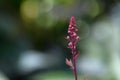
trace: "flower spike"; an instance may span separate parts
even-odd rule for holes
[[[77,35],[78,30],[76,26],[75,19],[73,15],[70,20],[69,27],[68,27],[68,36],[66,38],[68,40],[69,43],[68,43],[68,48],[70,48],[72,53],[72,59],[69,60],[66,58],[66,63],[69,66],[73,69],[74,75],[75,76],[75,80],[77,80],[77,72],[76,72],[76,60],[80,54],[80,53],[77,53],[77,49],[76,49],[76,46],[79,40],[80,40],[80,37]],[[77,54],[76,53],[77,53]]]

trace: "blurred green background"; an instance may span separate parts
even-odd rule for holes
[[[71,58],[71,53],[69,49],[67,49],[67,44],[68,42],[64,39],[67,35],[67,29],[69,25],[69,20],[71,16],[75,16],[77,27],[79,31],[78,35],[81,37],[81,41],[77,44],[81,53],[79,58],[77,61],[77,71],[79,80],[83,80],[84,77],[86,77],[90,80],[120,80],[120,35],[119,37],[120,31],[120,0],[0,0],[0,80],[74,80],[74,77],[72,71],[65,63],[65,58]]]

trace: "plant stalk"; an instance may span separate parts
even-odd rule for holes
[[[73,63],[74,69],[73,69],[75,80],[77,80],[77,76],[76,65],[76,61],[73,57]]]
[[[74,70],[73,68],[74,76],[75,80],[78,80],[77,77],[76,64],[75,53],[76,55],[76,48],[74,49],[73,47],[72,51],[73,59],[73,64]],[[74,42],[73,41],[73,43],[74,43]],[[74,47],[74,44],[73,45]]]

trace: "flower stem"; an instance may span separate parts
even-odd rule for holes
[[[72,48],[72,50],[73,62],[74,69],[73,69],[75,80],[77,80],[77,76],[76,65],[76,61],[75,57],[76,53],[76,49],[77,48]],[[73,43],[73,47],[75,46],[74,41]]]
[[[73,63],[74,69],[73,69],[75,80],[77,80],[77,76],[76,67],[76,61],[73,57]]]

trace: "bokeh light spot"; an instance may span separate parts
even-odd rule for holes
[[[30,19],[36,19],[34,18],[38,17],[39,13],[39,2],[37,1],[24,1],[21,6],[21,14],[23,17],[24,19],[24,17]]]
[[[91,17],[95,17],[101,13],[99,12],[103,9],[100,10],[100,3],[98,1],[94,0],[93,0],[90,5],[90,9],[91,8],[89,13]]]

